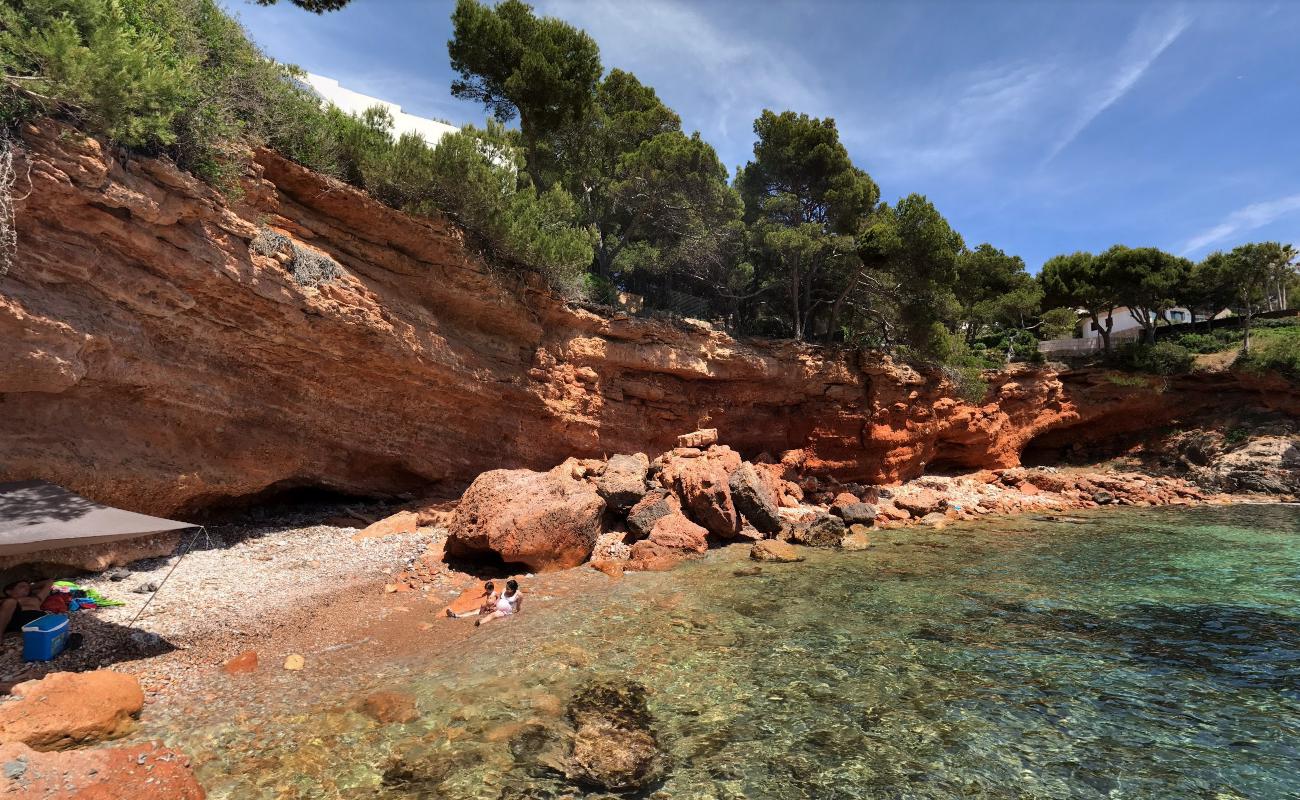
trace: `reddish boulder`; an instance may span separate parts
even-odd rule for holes
[[[632,546],[628,569],[644,571],[661,571],[673,568],[683,560],[706,551],[708,531],[687,519],[682,513],[672,513],[660,518],[655,524],[648,539],[637,542]]]
[[[117,800],[124,797],[133,800],[204,800],[205,792],[194,777],[188,758],[158,742],[152,742],[124,747],[54,752],[37,752],[17,742],[0,745],[0,764],[4,765],[0,785],[0,796],[46,800]]]
[[[927,489],[920,489],[906,494],[896,493],[893,499],[896,506],[908,512],[913,517],[922,518],[929,514],[941,511],[946,507],[946,500],[934,491]]]
[[[138,681],[135,677],[105,670],[83,673],[55,672],[41,679],[18,684],[12,691],[15,700],[0,704],[0,743],[20,742],[38,750],[51,750],[116,738],[126,734],[143,708],[144,697]]]
[[[730,474],[741,465],[739,455],[727,448],[714,446],[696,458],[670,457],[664,461],[660,479],[675,491],[691,518],[716,535],[732,539],[740,530],[739,518],[732,500],[729,484]]]
[[[692,553],[704,553],[707,549],[707,531],[702,527],[692,522],[679,512],[661,518],[656,522],[648,540],[661,546]]]
[[[835,495],[832,501],[832,506],[843,506],[861,502],[858,496],[847,491],[842,491]]]
[[[480,556],[491,553],[505,562],[525,565],[532,571],[563,569],[583,563],[591,554],[600,531],[605,502],[589,483],[573,478],[570,470],[563,465],[542,474],[528,470],[494,470],[481,474],[466,491],[452,518],[445,550],[449,556]]]
[[[666,571],[674,568],[682,562],[688,555],[683,551],[663,546],[646,539],[632,544],[630,557],[625,569],[636,571]]]

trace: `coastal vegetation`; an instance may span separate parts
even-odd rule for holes
[[[731,176],[713,149],[633,73],[603,67],[598,46],[588,34],[516,0],[496,4],[459,0],[452,14],[452,95],[480,102],[490,118],[430,145],[416,135],[394,136],[391,117],[380,107],[355,116],[322,104],[299,79],[302,73],[266,58],[213,0],[17,0],[0,11],[0,119],[9,127],[36,115],[57,115],[134,152],[164,156],[228,193],[238,193],[250,147],[267,146],[304,165],[364,189],[390,206],[415,214],[444,214],[459,222],[498,268],[533,270],[575,300],[611,305],[634,293],[650,309],[718,320],[733,333],[872,346],[922,362],[943,364],[978,394],[977,373],[1011,359],[1040,360],[1036,340],[1071,335],[1080,311],[1101,335],[1105,356],[1135,369],[1183,370],[1185,344],[1155,342],[1168,310],[1177,306],[1205,315],[1231,308],[1244,321],[1241,348],[1252,364],[1285,366],[1299,361],[1293,339],[1276,338],[1252,354],[1254,315],[1296,305],[1296,252],[1291,246],[1267,241],[1212,254],[1198,263],[1154,248],[1117,245],[1099,254],[1081,252],[1052,257],[1035,278],[1020,258],[986,242],[971,247],[925,196],[911,193],[892,201],[843,146],[834,119],[769,109],[755,119],[753,157]],[[1130,314],[1143,331],[1143,344],[1116,348],[1111,340],[1116,314]],[[321,14],[347,5],[337,0],[292,0],[298,6]]]

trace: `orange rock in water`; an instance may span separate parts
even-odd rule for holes
[[[20,742],[38,750],[57,749],[116,738],[127,734],[143,707],[144,697],[138,681],[135,677],[105,670],[83,673],[58,672],[47,675],[42,679],[20,683],[12,689],[13,701],[0,704],[0,743]]]
[[[254,650],[247,650],[239,654],[225,663],[222,668],[223,671],[230,674],[243,674],[250,673],[256,670],[258,666],[258,653]]]
[[[408,723],[420,718],[420,714],[416,707],[416,699],[413,695],[392,691],[380,691],[368,695],[361,703],[361,711],[381,724]]]
[[[0,796],[53,800],[202,800],[207,796],[193,775],[188,758],[156,741],[125,747],[54,752],[37,752],[21,744],[13,743],[0,746],[0,760],[5,766],[0,782]]]

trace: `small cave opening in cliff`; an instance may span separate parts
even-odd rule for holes
[[[1077,466],[1091,465],[1123,455],[1149,438],[1151,432],[1143,430],[1097,437],[1091,429],[1096,426],[1076,425],[1046,431],[1028,442],[1020,453],[1021,464],[1026,467]]]
[[[209,496],[193,500],[182,514],[185,519],[201,523],[252,522],[292,517],[308,520],[319,517],[321,522],[334,518],[352,518],[356,527],[364,527],[371,519],[385,516],[385,509],[400,500],[392,495],[350,492],[321,484],[297,479],[290,479],[274,483],[257,492],[244,495]]]

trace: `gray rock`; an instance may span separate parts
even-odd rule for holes
[[[1108,505],[1114,503],[1115,499],[1114,495],[1107,491],[1102,490],[1094,493],[1092,497],[1092,500],[1100,505]]]
[[[620,513],[625,513],[630,509],[646,494],[649,459],[643,454],[638,453],[634,455],[615,455],[609,459],[604,471],[595,481],[597,491],[606,501],[609,507]]]
[[[644,538],[649,536],[656,522],[662,517],[679,510],[675,501],[667,490],[657,489],[645,494],[628,512],[627,523],[628,530],[637,537]]]
[[[778,514],[779,499],[769,485],[763,481],[752,464],[745,462],[730,475],[729,484],[732,500],[737,510],[759,532],[773,536],[781,530],[782,522]]]
[[[132,590],[134,593],[145,594],[149,594],[158,591],[159,585],[155,582],[146,582],[137,586]]]
[[[842,519],[846,525],[873,525],[878,512],[875,506],[861,502],[830,506],[830,513]]]
[[[810,547],[831,548],[840,548],[846,532],[845,524],[840,518],[821,511],[817,516],[812,519],[793,524],[788,528],[787,537],[792,542]]]

